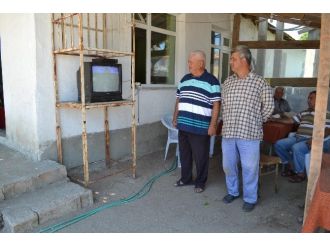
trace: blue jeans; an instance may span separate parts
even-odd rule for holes
[[[242,171],[243,187],[243,200],[249,203],[253,203],[253,204],[257,202],[257,196],[259,172],[260,146],[260,140],[247,140],[235,138],[222,138],[223,169],[226,176],[226,183],[228,194],[235,196],[239,196],[239,185],[238,166],[239,159],[241,162]]]
[[[310,150],[306,142],[306,140],[310,139],[308,137],[298,136],[293,136],[295,137],[290,137],[279,140],[274,144],[276,154],[280,157],[283,166],[285,166],[289,163],[293,164],[293,168],[296,173],[304,173],[305,169],[305,156]]]

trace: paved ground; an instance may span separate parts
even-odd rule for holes
[[[72,225],[63,228],[58,232],[75,233],[95,232],[102,233],[150,233],[154,232],[163,233],[175,233],[179,232],[186,233],[192,232],[213,233],[295,233],[299,232],[301,227],[296,218],[303,215],[303,210],[298,207],[304,203],[306,187],[306,182],[298,184],[289,183],[286,178],[279,177],[279,193],[275,195],[273,187],[273,174],[262,178],[261,196],[258,204],[254,211],[246,213],[241,210],[243,202],[241,197],[229,205],[224,204],[221,199],[226,193],[223,170],[219,167],[221,151],[217,150],[215,155],[211,160],[206,190],[200,194],[195,194],[192,187],[183,187],[177,188],[172,185],[180,176],[180,168],[175,171],[161,177],[154,183],[150,192],[142,198],[124,205],[105,209]],[[157,152],[140,158],[137,163],[137,179],[132,179],[130,170],[125,170],[128,166],[127,162],[116,163],[110,170],[106,170],[103,164],[94,164],[94,171],[92,178],[100,177],[89,186],[94,192],[95,203],[93,209],[103,206],[120,199],[125,198],[139,191],[148,180],[171,166],[173,162],[174,149],[171,149],[166,162],[162,160],[163,152]],[[77,215],[90,212],[86,211],[46,224],[44,227],[68,220]],[[115,175],[109,175],[111,170]]]

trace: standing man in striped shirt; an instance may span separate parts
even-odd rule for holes
[[[272,114],[274,107],[274,103],[272,89],[268,83],[260,76],[251,71],[251,64],[252,56],[250,51],[247,46],[237,46],[232,52],[230,60],[231,69],[235,73],[228,77],[223,84],[222,97],[222,115],[223,121],[222,138],[223,167],[226,177],[227,195],[223,198],[223,202],[228,204],[240,196],[239,186],[238,163],[240,161],[242,169],[243,187],[243,211],[248,212],[253,210],[257,201],[258,177],[260,153],[260,142],[263,137],[263,124]]]
[[[206,58],[204,52],[198,50],[190,53],[188,63],[190,73],[185,75],[181,80],[178,86],[175,107],[173,117],[173,125],[179,129],[179,149],[181,165],[181,178],[175,184],[175,186],[195,185],[194,192],[199,193],[204,191],[208,175],[210,136],[216,134],[217,121],[220,108],[220,85],[217,79],[205,69]],[[194,182],[192,175],[193,160],[195,161],[196,167],[196,177]]]

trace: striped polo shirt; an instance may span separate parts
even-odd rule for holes
[[[213,102],[219,101],[221,100],[220,93],[220,85],[218,80],[213,75],[209,73],[205,70],[203,74],[199,77],[195,77],[191,74],[188,74],[183,77],[178,86],[177,91],[176,97],[179,98],[178,110],[177,127],[180,130],[196,134],[204,135],[208,135],[208,130],[212,115]]]
[[[306,137],[312,137],[314,124],[314,118],[315,112],[312,110],[305,110],[294,116],[293,115],[293,119],[297,124],[298,122],[299,126],[296,135],[298,135]],[[325,126],[326,128],[330,128],[330,115],[328,112],[326,115],[326,119]]]

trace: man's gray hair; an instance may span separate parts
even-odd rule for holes
[[[204,51],[199,50],[195,50],[191,52],[190,51],[190,55],[195,55],[199,56],[203,61],[205,66],[206,62],[206,56]]]
[[[251,67],[252,57],[252,55],[250,49],[249,50],[248,46],[243,45],[239,45],[235,47],[232,51],[232,53],[238,52],[241,58],[245,58],[249,66]]]
[[[282,90],[280,91],[284,92],[284,87],[280,86],[279,86],[274,89],[276,90]]]

